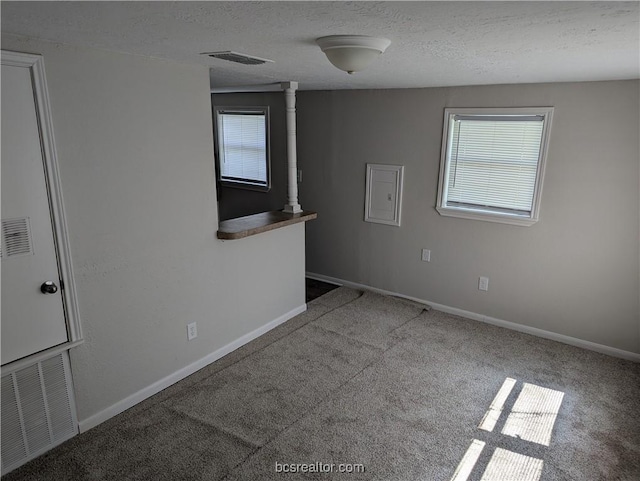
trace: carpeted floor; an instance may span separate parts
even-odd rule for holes
[[[439,312],[411,302],[341,287],[311,302],[307,311],[188,378],[105,423],[73,439],[3,478],[7,481],[28,480],[236,480],[304,479],[489,481],[640,480],[640,365]],[[332,472],[279,473],[291,464],[314,463],[306,469],[330,469],[327,464],[336,464]],[[338,474],[337,469],[360,470],[363,464],[365,473]]]

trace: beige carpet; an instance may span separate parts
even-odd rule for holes
[[[311,302],[307,311],[179,383],[6,476],[5,480],[239,480],[304,479],[489,481],[640,480],[640,365],[581,349],[430,310],[419,304],[341,287]],[[332,473],[279,473],[293,464],[296,470],[333,469]],[[340,474],[338,469],[361,470],[365,472]]]

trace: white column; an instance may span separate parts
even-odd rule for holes
[[[285,93],[286,111],[287,145],[288,169],[288,201],[283,210],[288,213],[298,213],[303,211],[298,201],[297,166],[296,122],[296,107],[295,109],[296,98],[295,93],[298,87],[298,82],[282,82],[282,87]]]

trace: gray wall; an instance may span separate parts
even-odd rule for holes
[[[270,147],[271,169],[271,190],[267,192],[255,191],[218,185],[218,209],[220,221],[266,211],[282,210],[287,201],[287,165],[285,101],[283,92],[264,93],[220,94],[212,95],[213,106],[244,106],[248,107],[265,106],[270,107]]]
[[[70,352],[80,422],[87,419],[254,330],[304,304],[304,225],[295,225],[242,240],[221,242],[215,238],[218,224],[213,159],[212,120],[207,67],[180,64],[148,58],[3,36],[2,49],[43,54],[52,107],[53,121],[85,342]],[[186,324],[198,322],[198,338],[188,343]]]
[[[307,271],[376,287],[457,308],[634,352],[640,352],[639,167],[639,81],[604,82],[443,88],[413,90],[300,92],[298,104],[298,139],[300,166],[305,174],[300,194],[302,206],[319,212],[318,220],[309,225],[307,240]],[[444,107],[491,107],[555,106],[539,222],[531,228],[444,217],[435,211]],[[404,200],[401,228],[363,222],[366,163],[405,164]],[[478,276],[490,277],[488,293],[477,290]],[[420,262],[420,250],[431,248],[431,263]]]

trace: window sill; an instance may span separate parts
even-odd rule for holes
[[[441,216],[446,216],[460,218],[490,222],[523,226],[530,226],[536,223],[539,219],[535,218],[525,217],[515,215],[501,214],[456,208],[456,209],[444,207],[435,207]]]
[[[219,223],[219,228],[217,232],[217,238],[223,240],[232,240],[239,239],[295,224],[312,220],[317,218],[317,212],[305,211],[295,214],[286,213],[282,211],[270,211],[243,217],[226,220]]]
[[[222,187],[247,190],[259,192],[268,192],[272,189],[270,184],[264,185],[250,182],[232,181],[220,179],[220,184]]]

